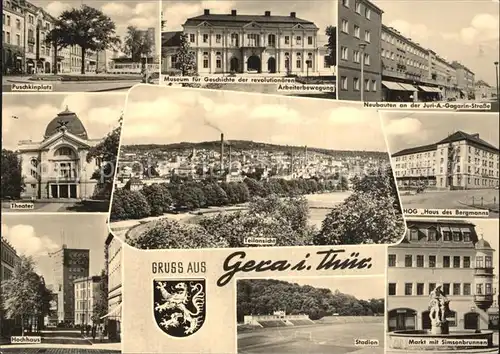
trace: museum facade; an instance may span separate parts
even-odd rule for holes
[[[87,162],[87,155],[92,147],[99,143],[100,139],[90,139],[83,124],[76,114],[67,108],[50,121],[46,128],[42,141],[23,140],[18,143],[18,150],[25,187],[21,195],[22,198],[39,199],[83,199],[92,197],[98,181],[92,179],[93,173],[100,167],[100,161],[95,159]]]

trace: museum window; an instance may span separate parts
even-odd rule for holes
[[[424,284],[422,283],[417,283],[417,285],[416,289],[417,295],[424,295]]]
[[[413,295],[413,284],[411,283],[405,283],[405,294],[406,296],[410,296]]]
[[[410,229],[410,240],[414,241],[418,241],[418,230],[416,229]]]
[[[395,267],[396,265],[396,255],[394,254],[389,254],[388,257],[388,266],[391,267]]]
[[[222,37],[222,35],[220,34],[216,34],[216,43],[221,43]]]
[[[428,241],[436,241],[436,230],[432,229],[428,229]]]
[[[251,33],[247,35],[247,45],[251,47],[255,47],[259,45],[259,35],[257,34]]]
[[[491,295],[492,293],[492,284],[490,283],[486,283],[485,286],[485,294],[487,295]]]
[[[453,295],[460,295],[460,283],[454,283],[453,286]]]
[[[429,257],[429,267],[432,268],[436,267],[436,257],[437,256],[431,255]]]
[[[209,68],[209,54],[208,52],[204,52],[203,55],[203,68]]]
[[[273,47],[276,46],[276,36],[273,34],[269,34],[268,37],[268,45]]]
[[[221,52],[216,52],[216,68],[218,69],[222,68],[222,59]]]
[[[238,47],[239,45],[239,35],[237,33],[233,33],[232,35],[231,33],[231,46],[233,46]]]
[[[476,256],[476,268],[483,268],[484,266],[483,260],[483,256]]]
[[[488,268],[493,268],[492,261],[492,257],[490,256],[485,256],[485,267]]]
[[[388,295],[396,295],[396,283],[389,283],[388,286]]]
[[[297,45],[301,45],[302,44],[302,40],[301,36],[296,36],[296,43]]]
[[[444,283],[442,287],[443,292],[446,296],[450,295],[450,284],[448,283]]]
[[[311,36],[306,37],[308,38],[308,45],[313,45],[313,37]]]
[[[73,150],[68,147],[62,147],[58,149],[55,154],[57,156],[72,156],[73,154]]]
[[[412,267],[412,255],[405,255],[405,267]]]
[[[463,263],[463,268],[470,268],[470,257],[468,256],[464,256]]]
[[[483,284],[476,284],[476,295],[483,295]]]
[[[190,43],[194,43],[195,41],[195,35],[193,34],[189,34],[189,39]]]
[[[471,295],[471,284],[469,283],[464,283],[463,286],[463,295]]]
[[[460,268],[460,256],[454,256],[453,259],[453,268]]]
[[[203,34],[203,43],[208,43],[209,35],[207,34]]]
[[[450,256],[443,256],[443,268],[450,268]]]
[[[422,255],[417,255],[417,267],[424,267],[424,256]]]
[[[457,316],[455,311],[450,311],[448,314],[447,318],[446,318],[448,322],[449,327],[456,327],[457,325],[456,316]]]
[[[178,63],[177,56],[178,55],[172,55],[171,58],[171,68],[177,68]]]
[[[452,237],[451,236],[451,232],[449,231],[443,231],[443,240],[446,241],[451,241]]]

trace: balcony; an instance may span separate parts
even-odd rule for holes
[[[474,295],[474,302],[478,308],[479,308],[485,311],[491,307],[493,303],[493,295],[491,294],[487,295]]]
[[[478,268],[476,267],[474,270],[474,274],[477,275],[489,275],[493,276],[494,272],[494,269],[489,267],[488,268],[484,267]]]
[[[28,43],[29,44],[33,44],[33,46],[36,42],[36,39],[33,37],[28,37],[27,41]]]

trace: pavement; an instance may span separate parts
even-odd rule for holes
[[[0,353],[4,354],[8,353],[31,354],[42,354],[40,353],[49,354],[103,354],[118,353],[122,353],[121,349],[109,348],[94,348],[90,349],[86,348],[81,348],[69,347],[65,345],[55,346],[47,346],[35,345],[37,346],[23,347],[19,347],[9,346],[8,348],[4,347],[0,347]]]

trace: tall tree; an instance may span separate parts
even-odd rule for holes
[[[100,322],[100,319],[108,313],[108,278],[105,270],[101,270],[101,279],[98,286],[96,293],[94,295],[93,307],[92,312],[92,322],[96,323]]]
[[[91,148],[87,156],[87,162],[97,159],[101,161],[101,165],[93,174],[91,178],[98,181],[98,187],[94,196],[95,198],[105,200],[110,198],[113,186],[115,173],[117,164],[117,157],[120,140],[122,121],[122,115],[119,119],[119,125],[114,129],[97,145]]]
[[[154,40],[151,36],[149,32],[141,30],[134,26],[128,26],[127,31],[124,42],[124,47],[123,49],[126,54],[131,57],[134,62],[139,62],[143,56],[149,57],[153,54]]]
[[[24,191],[24,179],[22,175],[21,161],[16,153],[12,151],[6,149],[2,149],[2,153],[1,174],[0,178],[1,188],[1,194],[2,198],[8,197],[13,198],[20,198],[20,194]]]
[[[63,12],[57,20],[60,25],[59,40],[67,45],[78,45],[81,49],[81,73],[85,75],[85,58],[88,51],[96,51],[110,48],[119,44],[120,40],[115,32],[116,28],[115,24],[109,17],[99,10],[83,4],[80,8],[74,8]]]
[[[45,39],[45,43],[52,46],[54,50],[53,73],[56,74],[58,73],[58,55],[59,51],[69,46],[69,44],[65,39],[66,34],[63,31],[64,24],[62,24],[58,18],[53,25],[52,29],[47,34]]]
[[[2,282],[2,304],[7,319],[21,318],[22,328],[23,335],[25,331],[24,325],[25,319],[31,316],[45,316],[50,314],[50,304],[51,296],[50,292],[46,287],[42,277],[35,272],[35,263],[31,257],[21,256],[19,262],[15,267],[11,278]]]
[[[336,65],[337,40],[337,28],[334,26],[327,26],[326,30],[325,31],[325,35],[328,36],[328,45],[327,43],[328,50],[329,64],[332,66]]]
[[[194,54],[191,49],[187,34],[181,34],[180,39],[180,46],[176,53],[176,57],[179,68],[181,71],[182,76],[192,76],[197,73],[196,66],[196,59]]]

